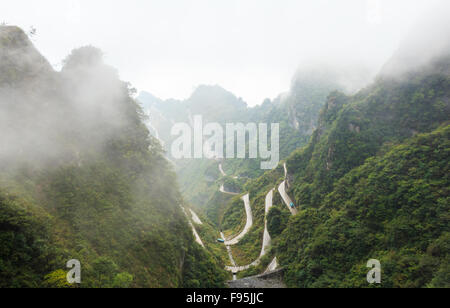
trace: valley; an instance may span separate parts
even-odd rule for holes
[[[104,40],[96,40],[98,28],[86,30],[84,23],[77,24],[84,32],[77,40],[70,31],[58,32],[76,21],[58,22],[43,28],[45,39],[39,37],[33,25],[28,32],[6,22],[0,23],[0,288],[176,288],[199,289],[254,288],[450,288],[450,40],[447,14],[437,11],[410,28],[386,26],[403,22],[394,14],[378,25],[362,20],[360,1],[349,7],[336,5],[326,20],[320,22],[322,14],[303,12],[284,24],[291,4],[264,7],[258,0],[257,10],[244,7],[249,15],[240,15],[240,5],[232,4],[226,19],[237,26],[214,27],[221,11],[208,12],[183,6],[179,16],[171,8],[160,16],[178,16],[180,21],[165,19],[145,30],[137,25],[159,19],[158,9],[150,19],[134,12],[133,29],[112,31],[118,21],[98,23],[105,27]],[[220,295],[188,294],[190,302],[219,302]],[[406,20],[410,11],[389,7]],[[157,39],[152,36],[172,26],[172,31]],[[104,50],[90,45],[91,40],[108,49]],[[261,13],[253,29],[254,12]],[[341,26],[342,35],[335,35],[334,27]],[[138,81],[139,92],[129,80]],[[250,95],[249,103],[238,95]],[[38,15],[31,19],[48,22]],[[253,101],[268,94],[270,98]],[[64,50],[64,58],[55,60]]]
[[[284,269],[285,282],[289,287],[332,286],[352,286],[357,276],[363,277],[363,250],[369,261],[371,251],[376,248],[369,243],[371,231],[358,223],[354,227],[347,219],[356,214],[347,208],[359,196],[358,189],[367,190],[371,187],[349,185],[346,190],[355,190],[351,195],[342,195],[340,183],[350,179],[354,173],[399,147],[406,147],[419,138],[427,138],[438,132],[444,136],[449,117],[449,93],[448,56],[427,64],[427,69],[417,69],[401,80],[396,77],[381,75],[377,81],[353,95],[331,90],[323,97],[322,110],[317,113],[317,121],[302,139],[304,146],[295,146],[289,155],[282,156],[283,161],[273,170],[262,172],[258,169],[258,159],[253,162],[239,159],[186,161],[177,167],[182,191],[185,183],[192,186],[192,178],[186,170],[198,170],[196,166],[202,163],[206,178],[199,177],[196,181],[198,187],[204,187],[198,196],[192,190],[185,196],[192,206],[211,222],[217,236],[224,240],[226,254],[220,253],[227,272],[233,273],[233,279],[239,279],[272,271],[280,267]],[[438,173],[442,175],[432,202],[446,202],[445,189],[447,181],[448,160],[431,159],[420,164],[444,164]],[[247,111],[248,116],[240,110],[232,119],[203,116],[220,123],[234,122],[238,119],[254,119],[261,106]],[[399,257],[391,245],[379,243],[381,251],[372,254],[383,256],[388,263]],[[437,245],[447,237],[448,224],[441,220],[432,233]],[[317,254],[309,256],[305,247],[309,249],[319,249],[321,258],[329,254],[339,256],[333,269],[329,259],[317,265]],[[418,259],[431,258],[445,271],[445,258],[428,256],[424,250],[413,257]],[[448,206],[438,208],[429,207],[430,214],[437,219],[444,219]],[[345,244],[335,240],[344,238],[348,241],[363,241],[367,246],[340,247]],[[349,251],[347,259],[335,251],[327,251],[329,246]],[[298,134],[297,125],[289,125],[281,129],[290,134]],[[447,146],[438,141],[429,150],[439,151]],[[402,286],[401,281],[389,280],[389,286]],[[408,253],[410,245],[405,243],[400,254]],[[340,204],[335,204],[335,198],[350,198]],[[397,220],[395,212],[389,211],[393,223]],[[332,273],[341,277],[337,280],[324,273]],[[361,204],[359,215],[365,215]],[[429,271],[440,271],[437,265]],[[324,232],[339,232],[333,236]],[[310,271],[304,272],[305,266],[311,267]],[[377,201],[368,199],[366,205]],[[189,181],[183,182],[186,175],[190,177]],[[318,240],[325,240],[323,248]],[[308,92],[302,87],[304,97]],[[170,112],[163,117],[171,118]],[[360,278],[359,287],[365,280]],[[296,118],[296,123],[305,121]],[[402,201],[394,206],[401,207]],[[188,103],[195,106],[195,100]],[[276,104],[273,108],[282,108]],[[281,148],[286,148],[282,141]],[[350,258],[354,263],[349,265]]]

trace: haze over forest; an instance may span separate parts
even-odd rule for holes
[[[293,1],[245,0],[91,1],[83,0],[0,2],[0,229],[0,288],[252,288],[425,288],[450,287],[450,5],[449,1],[401,0]],[[240,123],[225,136],[217,133],[215,153],[227,148],[227,157],[200,155],[212,149],[201,137],[232,123]],[[186,134],[184,151],[194,147],[195,155],[175,155],[173,150],[175,126]],[[265,124],[271,124],[270,153],[262,132]],[[235,130],[241,147],[234,153]],[[261,167],[268,156],[276,165]],[[79,272],[67,272],[71,265],[81,267]]]
[[[346,69],[356,68],[370,77],[377,73],[399,46],[418,19],[444,10],[435,8],[439,2],[448,6],[448,1],[401,0],[393,1],[382,0],[312,1],[288,0],[276,5],[271,0],[219,1],[200,0],[190,1],[175,0],[163,1],[134,0],[125,2],[74,0],[32,2],[24,0],[0,3],[1,20],[21,27],[27,31],[32,25],[38,31],[33,40],[39,50],[44,53],[54,67],[60,68],[63,60],[74,48],[87,45],[97,46],[105,52],[106,62],[117,68],[122,79],[130,82],[140,91],[146,90],[163,99],[171,98],[184,99],[190,96],[195,87],[202,84],[219,85],[229,90],[252,106],[262,103],[265,98],[274,98],[289,89],[292,77],[297,70],[312,63],[326,63]]]

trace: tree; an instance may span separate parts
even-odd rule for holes
[[[116,275],[113,281],[112,286],[114,288],[129,288],[132,283],[134,278],[133,277],[132,275],[126,272],[124,272]]]
[[[69,284],[66,277],[67,273],[63,270],[59,269],[45,276],[44,281],[44,286],[47,288],[70,288],[75,286],[70,284]]]
[[[284,213],[279,209],[275,207],[273,207],[269,212],[267,218],[268,226],[268,230],[271,235],[272,236],[276,236],[280,234],[286,228],[287,222],[289,218],[289,214],[285,213]]]
[[[118,266],[110,259],[107,257],[100,257],[93,262],[93,271],[97,281],[100,285],[100,287],[108,287],[112,285],[113,285],[113,280],[116,275],[118,270]],[[118,278],[122,278],[124,277],[120,277]]]
[[[33,26],[31,26],[29,31],[28,34],[31,38],[32,37],[36,36],[37,32],[37,29]]]

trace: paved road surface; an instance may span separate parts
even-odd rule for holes
[[[271,244],[271,239],[267,226],[267,216],[271,207],[273,206],[273,190],[269,190],[271,191],[266,195],[265,204],[265,226],[263,238],[263,242],[262,249],[260,255],[260,260],[266,254]]]
[[[222,176],[226,177],[228,175],[224,172],[222,163],[220,163],[219,166],[219,170],[222,175]],[[239,177],[237,176],[233,176],[233,179],[239,179]]]
[[[237,196],[235,195],[240,195],[240,193],[237,193],[225,191],[224,185],[222,184],[219,189],[220,192],[227,194]]]
[[[298,211],[297,210],[296,208],[291,208],[290,203],[291,205],[292,201],[290,197],[288,195],[286,191],[286,181],[283,181],[280,185],[278,189],[279,192],[284,202],[290,211],[292,215],[296,215]]]
[[[201,225],[203,224],[202,222],[196,213],[191,209],[190,210],[192,219],[195,224]]]
[[[226,246],[229,258],[232,265],[232,267],[236,267],[236,264],[234,258],[233,258],[230,246]],[[220,234],[221,234],[222,239],[225,239],[225,236],[222,231]]]
[[[219,170],[222,175],[223,176],[227,176],[223,169],[222,163],[220,163],[219,166]]]
[[[206,248],[205,247],[201,239],[194,226],[189,218],[189,217],[186,211],[182,205],[179,205],[183,212],[186,216],[188,220],[188,222],[192,229],[192,231],[194,235],[196,242],[204,248]]]
[[[192,230],[196,240],[196,242],[204,248],[205,248],[205,247],[200,237],[195,228],[192,224],[193,223],[189,222],[192,228]]]

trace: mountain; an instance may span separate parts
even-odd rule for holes
[[[185,100],[161,99],[145,91],[134,101],[135,91],[119,79],[117,71],[103,62],[103,53],[92,45],[75,49],[65,60],[61,71],[56,71],[36,49],[22,30],[16,27],[0,26],[0,287],[224,287],[226,279],[248,277],[280,268],[287,287],[450,287],[449,161],[450,109],[450,48],[446,13],[419,25],[370,83],[366,71],[356,68],[312,64],[300,68],[293,78],[290,90],[251,108],[238,96],[217,85],[201,85]],[[182,122],[192,126],[196,115],[201,115],[204,123],[278,123],[280,128],[280,163],[271,170],[261,170],[261,159],[175,159],[171,152],[173,125]],[[81,262],[82,284],[72,285],[66,281],[67,261],[76,259]],[[367,275],[374,260],[381,265],[381,284],[368,284]]]
[[[448,74],[443,74],[450,63],[449,58],[444,57],[413,73],[410,78],[397,81],[381,78],[372,86],[351,97],[338,93],[333,93],[321,115],[320,124],[308,147],[293,153],[286,163],[293,179],[291,192],[302,211],[290,221],[280,240],[279,250],[281,263],[288,266],[287,279],[290,285],[309,287],[320,286],[361,286],[365,281],[354,278],[363,275],[368,259],[380,259],[386,267],[384,286],[400,287],[433,285],[440,270],[444,270],[449,251],[443,246],[439,246],[441,252],[438,256],[431,253],[432,247],[448,240],[448,222],[445,214],[449,211],[447,192],[449,185],[448,172],[448,159],[445,154],[448,149],[448,122],[450,111],[450,79]]]
[[[167,151],[172,141],[169,128],[180,120],[190,124],[193,115],[201,113],[206,120],[224,123],[280,123],[280,156],[283,161],[271,171],[259,170],[259,160],[241,159],[212,160],[206,159],[174,161],[183,196],[224,236],[229,256],[220,256],[230,270],[238,272],[238,278],[256,275],[279,266],[284,268],[284,281],[290,287],[449,287],[450,276],[449,263],[449,161],[448,157],[450,124],[450,53],[446,12],[432,20],[426,20],[417,26],[369,84],[365,70],[345,68],[334,69],[324,66],[303,67],[293,78],[290,91],[272,100],[267,99],[257,107],[245,107],[236,96],[216,87],[201,86],[197,91],[217,94],[194,95],[185,101],[163,101],[144,93],[139,97],[150,117],[150,124],[163,140]],[[368,261],[374,259],[380,261],[382,282],[379,286],[367,283]]]
[[[285,159],[296,149],[307,144],[310,137],[317,127],[320,112],[325,103],[330,92],[338,89],[345,90],[351,84],[358,84],[349,80],[347,75],[329,66],[320,66],[316,67],[305,67],[294,76],[290,91],[279,96],[273,100],[266,99],[260,106],[248,107],[241,99],[218,86],[199,86],[189,98],[183,101],[159,99],[147,92],[142,92],[138,98],[148,117],[147,124],[154,135],[161,139],[165,147],[166,155],[174,162],[183,197],[207,220],[216,231],[216,238],[222,238],[221,230],[226,237],[231,237],[242,231],[246,223],[246,214],[239,196],[243,192],[253,191],[250,195],[250,205],[254,214],[254,225],[240,243],[229,248],[235,260],[231,261],[226,251],[215,248],[216,255],[228,266],[232,266],[234,261],[242,265],[251,263],[260,256],[262,238],[264,231],[264,203],[267,192],[283,174],[282,168],[271,174],[269,180],[265,180],[262,185],[253,182],[265,173],[260,167],[260,159],[228,159],[221,161],[210,159],[188,159],[176,160],[171,157],[170,148],[175,136],[170,135],[171,127],[178,122],[184,122],[192,125],[193,115],[202,115],[204,123],[213,121],[223,125],[227,123],[280,123],[280,158]],[[280,197],[276,195],[274,201],[274,208],[279,210],[283,221],[287,220],[286,216],[289,212],[283,204]],[[261,271],[273,260],[273,252],[261,259]],[[244,273],[255,273],[259,270],[252,269]]]
[[[219,161],[205,159],[176,161],[176,169],[184,196],[229,240],[244,231],[249,214],[240,197],[248,195],[252,224],[240,241],[228,246],[233,262],[222,258],[227,265],[245,266],[238,273],[239,278],[263,273],[275,263],[284,268],[286,284],[290,287],[370,287],[366,280],[368,260],[379,260],[382,267],[382,287],[448,287],[449,277],[449,175],[450,55],[447,40],[441,40],[436,48],[422,48],[425,44],[407,39],[371,83],[355,92],[357,83],[349,74],[317,69],[296,74],[289,92],[255,107],[243,109],[230,117],[210,116],[220,122],[280,122],[280,150],[283,161],[275,169],[265,172],[258,169],[258,161],[236,159]],[[168,108],[172,103],[157,101],[152,112],[163,114],[166,119],[188,119],[192,114],[186,106],[195,102],[177,102],[177,108]],[[260,255],[266,236],[266,229],[271,237],[271,244],[265,255]],[[271,208],[267,212],[267,199],[272,190]],[[215,106],[217,100],[213,97],[210,104]],[[348,84],[356,86],[349,92]],[[418,37],[429,42],[425,35]],[[158,127],[163,133],[168,128]]]
[[[449,225],[448,221],[449,205],[448,189],[449,185],[449,170],[448,157],[450,125],[445,124],[439,128],[429,133],[419,134],[397,145],[391,146],[352,170],[334,183],[332,191],[324,196],[318,207],[305,207],[289,222],[278,243],[277,251],[281,264],[286,267],[286,282],[293,287],[368,287],[365,277],[368,271],[366,264],[370,259],[378,259],[382,267],[382,286],[390,288],[423,287],[449,287]]]
[[[371,258],[382,262],[382,287],[448,287],[449,275],[449,203],[448,190],[450,186],[448,153],[449,145],[450,85],[449,56],[442,56],[412,70],[401,78],[381,75],[373,84],[353,95],[349,95],[336,91],[329,94],[327,101],[321,112],[317,126],[307,146],[297,149],[286,159],[288,187],[288,193],[292,198],[298,213],[291,215],[277,192],[273,199],[274,207],[267,216],[273,247],[261,264],[240,274],[246,276],[263,272],[274,256],[285,270],[285,281],[289,287],[367,287],[366,275],[369,270],[366,265]],[[237,255],[243,254],[254,260],[261,248],[264,217],[264,203],[262,199],[268,191],[282,182],[284,177],[279,167],[245,184],[244,190],[250,192],[255,224],[248,234],[253,240],[244,240],[232,251]]]
[[[38,52],[21,29],[9,26],[0,26],[0,287],[71,287],[66,280],[66,263],[74,258],[81,262],[82,287],[221,287],[225,280],[223,264],[195,241],[191,225],[180,207],[186,206],[177,186],[174,173],[157,140],[149,135],[141,108],[131,97],[133,93],[124,82],[120,81],[115,70],[103,63],[101,50],[89,46],[76,49],[66,58],[61,72],[56,72]]]
[[[141,92],[137,99],[143,107],[149,119],[147,123],[154,135],[161,139],[168,156],[176,165],[176,169],[182,192],[189,202],[195,206],[212,210],[216,193],[222,181],[216,161],[207,159],[199,160],[175,160],[171,158],[170,147],[175,137],[170,135],[171,128],[175,123],[180,122],[191,124],[193,115],[202,115],[203,123],[216,122],[222,125],[229,123],[280,123],[280,158],[286,158],[293,150],[306,144],[309,138],[316,127],[319,113],[330,91],[344,88],[344,84],[334,80],[340,75],[330,67],[307,68],[298,72],[292,83],[291,90],[273,100],[266,99],[261,105],[254,107],[249,107],[239,98],[228,91],[218,86],[199,86],[188,99],[183,101],[173,100],[163,101],[146,92]],[[223,167],[227,174],[232,175],[225,183],[228,188],[233,187],[235,191],[240,189],[247,179],[261,176],[264,171],[260,169],[260,159],[228,159],[223,162]],[[218,221],[214,214],[208,217],[213,221]]]

